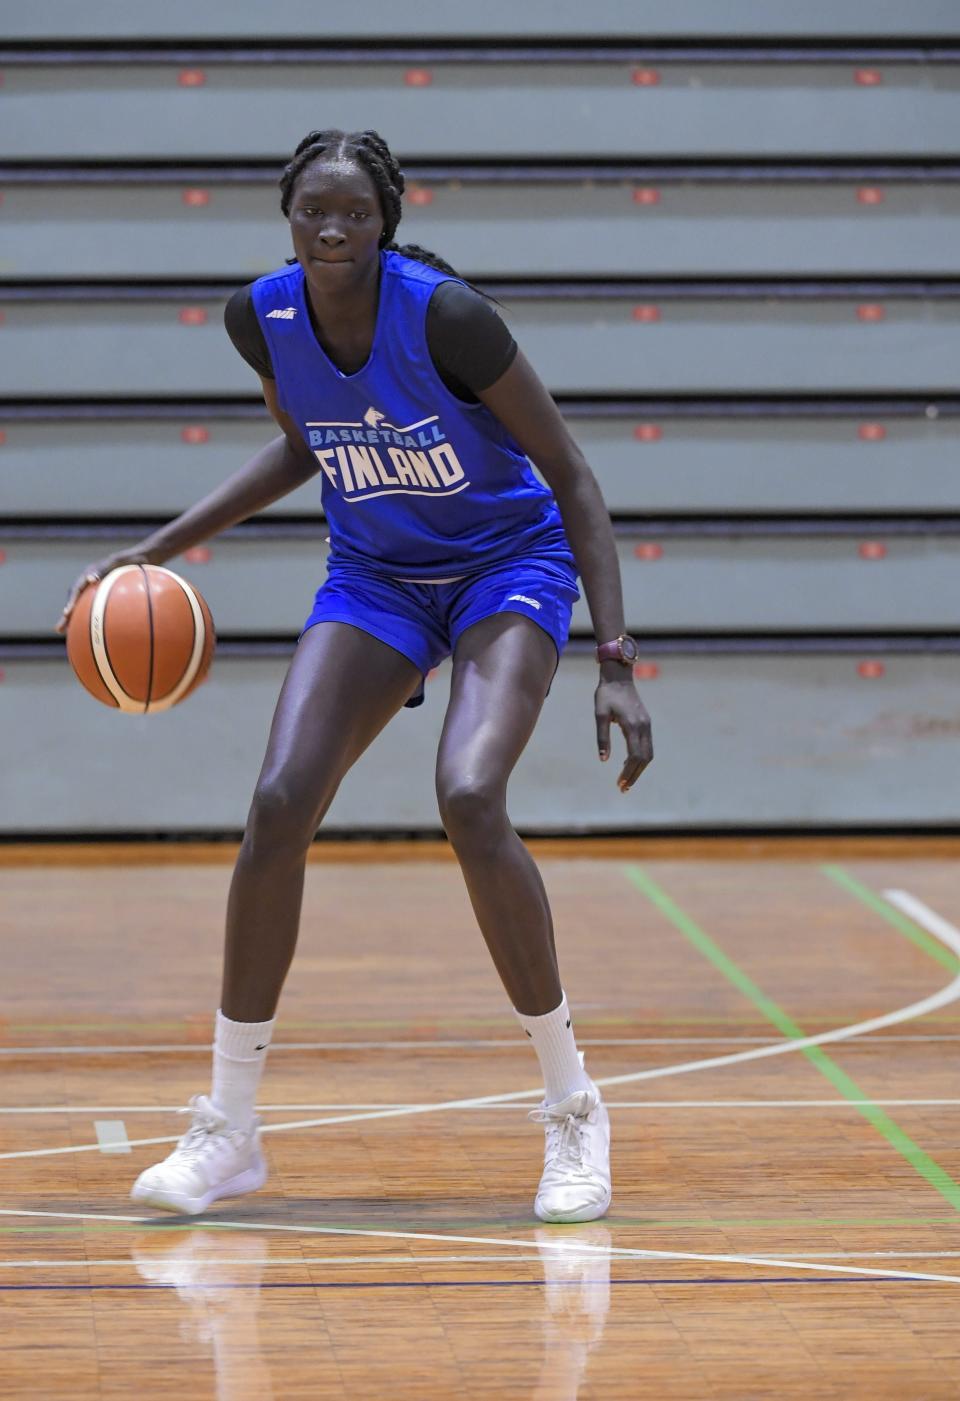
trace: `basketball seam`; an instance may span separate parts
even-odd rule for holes
[[[176,580],[188,600],[194,625],[194,635],[191,655],[183,674],[175,687],[165,696],[151,703],[150,710],[155,711],[170,709],[177,703],[192,684],[195,679],[201,663],[206,632],[206,624],[196,595],[191,585],[182,577],[167,569],[161,570]]]
[[[154,624],[152,604],[152,592],[149,578],[143,565],[138,566],[143,577],[147,604],[149,635],[149,649],[148,682],[144,704],[144,714],[149,711],[153,688],[154,676],[155,643]]]
[[[116,708],[121,708],[119,701],[103,674],[98,661],[96,645],[94,639],[94,623],[98,589],[94,594],[88,616],[88,626],[90,650],[96,674],[109,693]]]
[[[122,685],[112,665],[106,643],[106,613],[108,599],[119,578],[137,566],[124,566],[110,572],[97,586],[90,614],[91,645],[98,674],[122,713],[139,713],[139,703],[130,696]],[[95,617],[99,618],[99,643],[94,636],[93,627]]]

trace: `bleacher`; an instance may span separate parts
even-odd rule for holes
[[[298,139],[312,126],[378,127],[410,178],[398,239],[431,247],[498,297],[519,342],[554,394],[600,480],[616,526],[629,625],[642,644],[638,683],[653,718],[657,759],[628,800],[596,759],[591,697],[596,673],[584,604],[537,732],[511,786],[511,815],[524,831],[900,828],[954,825],[958,679],[960,318],[960,8],[951,3],[716,1],[509,5],[496,0],[469,16],[435,0],[402,14],[381,1],[316,22],[316,5],[240,0],[212,18],[180,0],[158,7],[57,1],[17,12],[1,42],[0,297],[0,645],[4,832],[237,832],[243,825],[285,666],[324,570],[319,478],[252,521],[172,562],[208,597],[222,641],[210,681],[174,713],[119,718],[83,695],[51,630],[76,572],[197,500],[275,433],[252,374],[224,336],[221,307],[230,292],[289,255],[275,180]],[[324,831],[436,831],[433,768],[449,667],[440,668],[422,710],[400,714],[342,787]]]

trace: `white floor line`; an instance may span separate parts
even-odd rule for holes
[[[408,1050],[412,1051],[483,1048],[515,1048],[524,1044],[516,1038],[502,1040],[448,1039],[386,1042],[272,1042],[270,1049],[271,1057],[290,1051]],[[142,1054],[211,1054],[211,1043],[165,1043],[128,1045],[0,1046],[0,1057],[137,1055]],[[759,1045],[778,1044],[783,1038],[766,1036],[723,1035],[719,1036],[694,1036],[591,1039],[578,1038],[578,1046],[585,1047],[716,1045],[738,1044]],[[932,1033],[877,1037],[865,1036],[857,1039],[865,1043],[935,1043],[960,1041],[960,1034]]]
[[[482,1263],[541,1263],[543,1256],[534,1249],[531,1253],[495,1254],[447,1254],[425,1255],[396,1254],[343,1256],[310,1256],[296,1255],[265,1258],[261,1256],[237,1257],[230,1256],[214,1257],[204,1254],[196,1259],[186,1258],[184,1268],[195,1263],[201,1270],[211,1265],[222,1266],[287,1268],[303,1265],[346,1266],[405,1266],[418,1267],[425,1264]],[[839,1259],[960,1259],[960,1250],[917,1250],[806,1252],[791,1251],[787,1263]],[[123,1267],[138,1263],[130,1256],[112,1259],[73,1259],[0,1260],[0,1269],[45,1269]],[[567,1257],[587,1257],[572,1238],[564,1252]],[[156,1258],[159,1264],[167,1257],[158,1252]]]
[[[240,1257],[210,1257],[205,1254],[197,1259],[185,1259],[182,1268],[186,1271],[193,1264],[204,1270],[208,1265],[274,1267],[283,1268],[304,1265],[320,1265],[353,1266],[364,1265],[419,1266],[424,1264],[489,1263],[509,1264],[530,1262],[539,1263],[543,1257],[533,1248],[530,1253],[409,1255],[405,1254],[343,1256],[304,1256],[299,1254],[283,1257],[264,1258],[260,1256]],[[130,1266],[138,1263],[129,1256],[123,1259],[0,1260],[0,1268],[90,1268]],[[572,1247],[566,1253],[574,1258],[581,1252]],[[166,1257],[158,1251],[156,1261],[161,1264]]]
[[[577,1244],[579,1252],[618,1259],[682,1261],[815,1272],[827,1272],[860,1277],[960,1284],[960,1276],[795,1261],[764,1256],[673,1251],[593,1245],[584,1241]],[[484,1247],[518,1247],[528,1253],[533,1243],[540,1250],[566,1251],[569,1247],[566,1241],[535,1241],[505,1237],[475,1237],[462,1235],[325,1226],[301,1226],[276,1223],[237,1222],[217,1218],[209,1223],[220,1229],[259,1231],[277,1231],[302,1235],[326,1235],[374,1239],[419,1240],[450,1244],[478,1245]],[[157,1225],[158,1218],[104,1213],[61,1212],[0,1208],[0,1216],[66,1219],[120,1221],[144,1226]]]
[[[960,930],[916,897],[905,891],[897,889],[890,889],[883,892],[884,898],[903,912],[912,920],[926,929],[957,954],[960,943]]]
[[[960,1107],[960,1098],[875,1098],[859,1100],[806,1098],[802,1099],[678,1100],[604,1100],[608,1109],[730,1109],[832,1108],[843,1109],[869,1104],[884,1107]],[[84,1115],[113,1113],[136,1114],[170,1114],[180,1112],[182,1104],[146,1106],[116,1105],[77,1105],[0,1107],[0,1115]],[[406,1110],[417,1106],[388,1102],[370,1103],[296,1103],[257,1105],[257,1114],[288,1112],[378,1110]],[[463,1106],[480,1111],[508,1110],[526,1112],[527,1106],[521,1103],[494,1103]]]
[[[715,1069],[784,1054],[795,1053],[811,1047],[840,1042],[924,1016],[960,998],[960,976],[959,972],[950,982],[938,991],[918,1001],[873,1018],[815,1035],[782,1041],[720,1056],[662,1066],[616,1076],[598,1077],[596,1083],[602,1087],[629,1084],[708,1069]],[[328,1115],[322,1117],[265,1124],[261,1130],[264,1134],[343,1124],[472,1108],[541,1098],[542,1086],[531,1089],[448,1101]],[[0,1153],[0,1160],[45,1157],[100,1150],[98,1144],[87,1144]],[[951,952],[960,958],[960,931],[923,906],[927,916],[934,920],[926,926]],[[169,1136],[130,1140],[132,1146],[151,1146],[175,1142],[178,1136]]]
[[[271,1057],[283,1052],[302,1051],[400,1050],[423,1051],[488,1048],[515,1049],[524,1045],[522,1038],[514,1037],[507,1039],[422,1039],[395,1041],[293,1042],[272,1042],[270,1049]],[[182,1053],[210,1054],[212,1043],[164,1043],[158,1044],[79,1046],[16,1046],[0,1047],[0,1056],[62,1055],[88,1055]],[[652,1046],[734,1044],[769,1044],[781,1038],[766,1036],[721,1035],[723,1036],[581,1039],[577,1042],[581,1047]]]

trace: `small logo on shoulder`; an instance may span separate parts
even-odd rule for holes
[[[521,594],[510,595],[507,601],[517,601],[522,602],[535,609],[540,611],[542,606],[541,603]]]
[[[276,319],[293,320],[297,313],[297,310],[294,306],[281,309],[274,309],[267,313],[267,319]]]

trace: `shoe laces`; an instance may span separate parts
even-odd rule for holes
[[[531,1121],[542,1123],[546,1126],[548,1155],[580,1170],[588,1170],[584,1158],[585,1136],[583,1132],[587,1115],[576,1116],[571,1113],[557,1114],[553,1106],[543,1105],[531,1111],[528,1116]]]
[[[228,1128],[226,1116],[216,1108],[207,1096],[196,1095],[191,1098],[187,1107],[180,1109],[179,1114],[192,1114],[191,1125],[179,1142],[177,1151],[180,1158],[192,1163],[231,1139],[231,1132]]]

